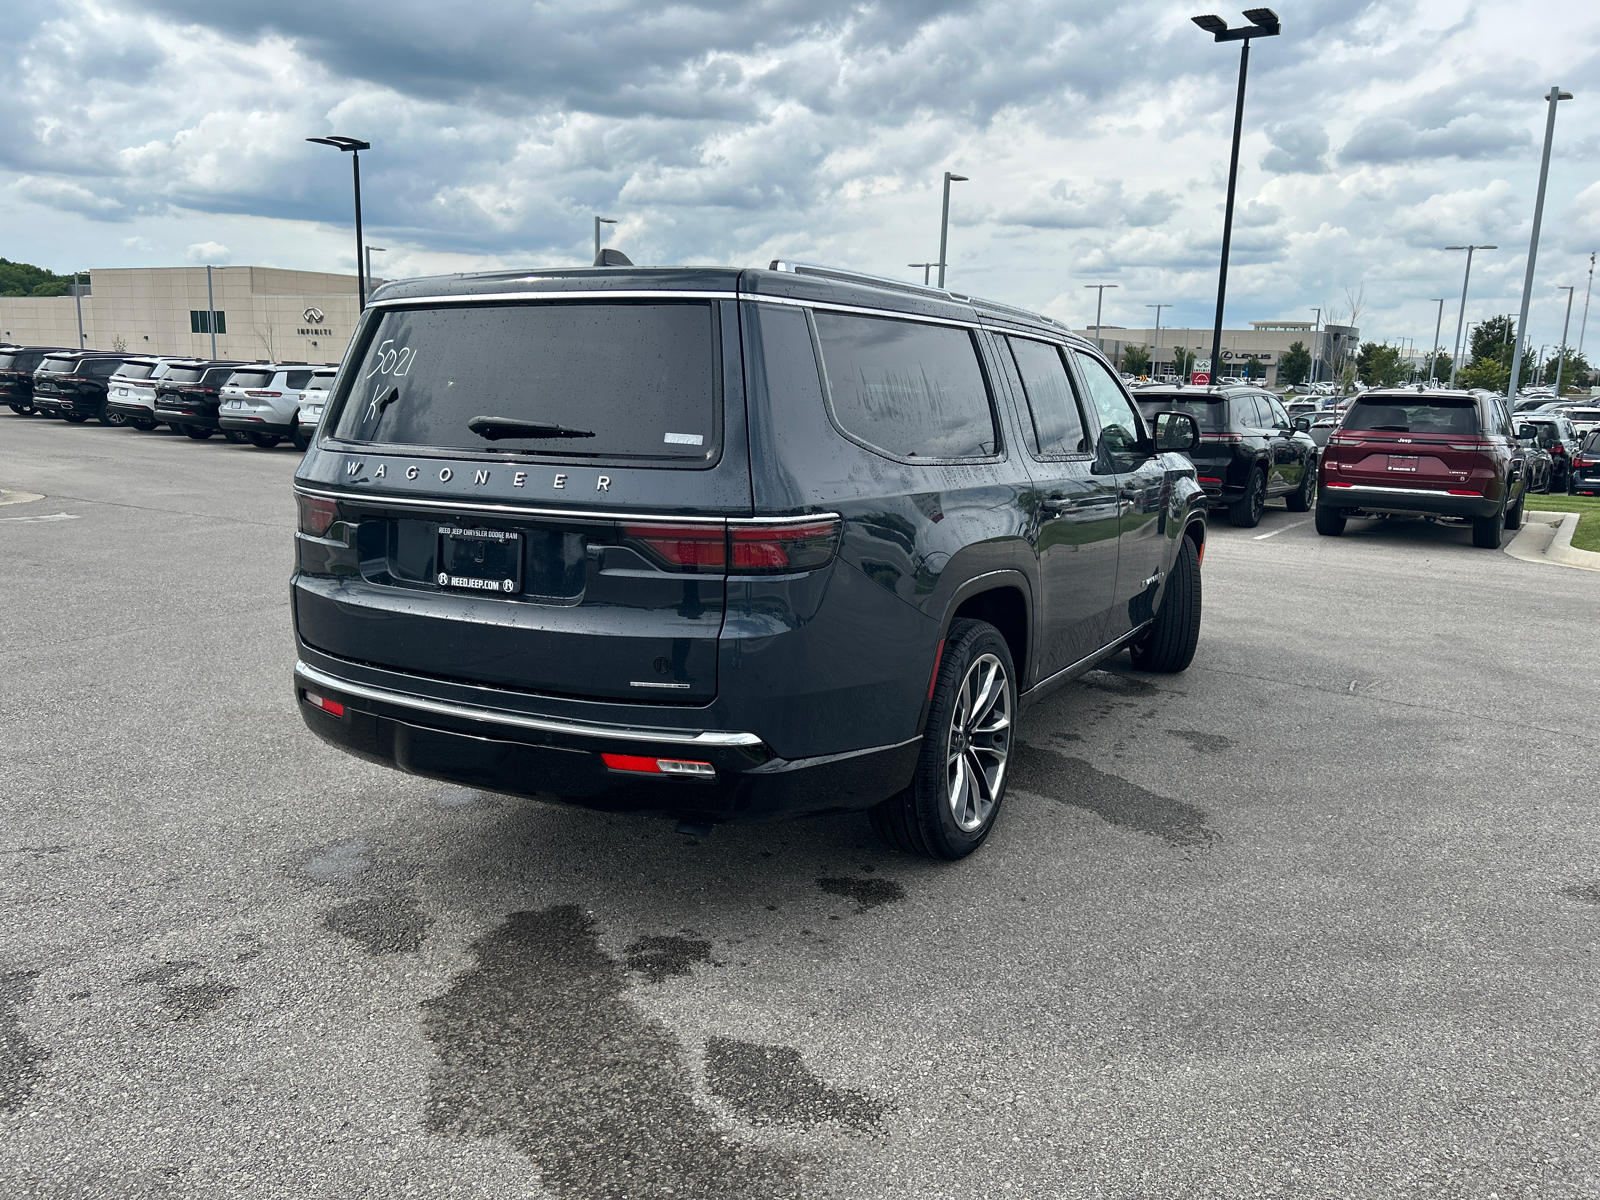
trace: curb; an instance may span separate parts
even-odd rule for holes
[[[1503,550],[1514,557],[1526,561],[1600,572],[1600,553],[1573,548],[1570,543],[1579,520],[1579,513],[1529,511],[1524,514],[1524,526]]]

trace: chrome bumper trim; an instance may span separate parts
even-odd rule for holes
[[[436,700],[351,682],[324,673],[302,661],[297,661],[294,669],[296,678],[311,685],[383,703],[454,718],[481,721],[527,730],[634,742],[702,747],[749,747],[762,745],[762,739],[750,732],[655,730],[538,717]]]

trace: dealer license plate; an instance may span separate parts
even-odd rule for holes
[[[439,551],[436,581],[441,588],[513,594],[521,592],[523,555],[522,534],[510,531],[441,526],[439,530]]]
[[[1393,471],[1416,472],[1418,468],[1419,458],[1414,456],[1401,456],[1389,455],[1387,469]]]

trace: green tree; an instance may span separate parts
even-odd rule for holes
[[[13,297],[67,295],[73,278],[68,275],[58,275],[46,269],[25,263],[15,262],[0,258],[0,295]]]
[[[1130,374],[1137,376],[1148,373],[1150,361],[1149,353],[1143,346],[1132,344],[1124,346],[1122,358],[1122,369]]]
[[[1501,394],[1505,393],[1509,385],[1510,367],[1493,357],[1479,357],[1457,374],[1457,386],[1464,388],[1481,388]]]
[[[1392,387],[1403,381],[1409,373],[1409,369],[1402,359],[1398,350],[1392,346],[1371,342],[1361,344],[1357,357],[1356,366],[1358,377],[1369,386]]]
[[[1299,384],[1305,382],[1309,375],[1311,364],[1311,356],[1303,342],[1295,340],[1279,359],[1277,379],[1278,383]]]
[[[1577,383],[1580,378],[1587,378],[1590,368],[1584,356],[1580,354],[1572,347],[1568,345],[1561,373],[1563,391],[1569,383]],[[1556,380],[1556,366],[1561,357],[1558,353],[1553,355],[1545,365],[1542,378],[1543,383],[1553,385]]]
[[[1515,322],[1509,315],[1492,317],[1482,322],[1472,330],[1470,352],[1472,360],[1491,358],[1509,366],[1516,338]]]
[[[1187,378],[1192,372],[1196,355],[1194,351],[1179,347],[1172,352],[1173,372],[1181,377]]]
[[[1453,363],[1452,355],[1441,350],[1437,355],[1431,367],[1433,380],[1448,384]]]

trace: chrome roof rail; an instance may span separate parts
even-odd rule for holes
[[[924,285],[865,272],[817,264],[778,259],[773,259],[768,269],[777,272],[812,275],[862,283],[897,291],[967,304],[978,305],[996,312],[1014,315],[1029,320],[1047,323],[1071,332],[1070,326],[1054,318],[1035,312],[934,286]]]

